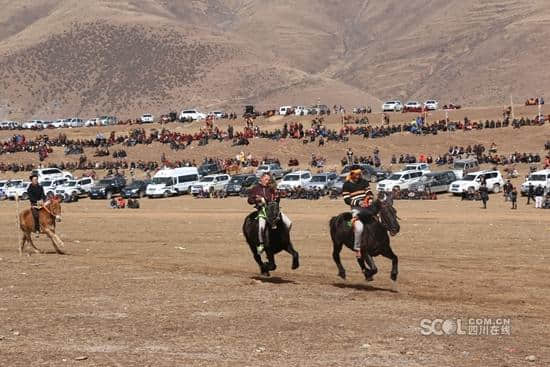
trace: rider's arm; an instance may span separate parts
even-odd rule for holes
[[[248,204],[252,205],[256,205],[257,201],[256,199],[257,193],[256,187],[253,187],[253,188],[249,190],[248,198],[247,200]]]
[[[343,186],[343,190],[342,194],[344,199],[344,201],[347,205],[351,205],[351,194],[348,183],[346,181]]]

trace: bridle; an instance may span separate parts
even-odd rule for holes
[[[380,221],[384,227],[388,230],[391,236],[395,236],[399,231],[399,229],[398,228],[395,232],[391,230],[391,225],[388,223],[390,219],[386,218],[388,214],[384,215],[381,213],[379,213]],[[381,207],[392,212],[392,213],[395,217],[397,221],[401,219],[397,216],[395,208],[394,209],[392,205],[384,201],[380,200],[379,199]]]

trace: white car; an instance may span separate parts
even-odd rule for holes
[[[483,171],[473,172],[465,175],[462,179],[452,182],[449,189],[449,192],[455,195],[459,195],[465,192],[473,193],[480,188],[482,179],[485,179],[488,190],[498,194],[505,183],[500,172],[496,170],[487,170]]]
[[[521,186],[520,190],[522,195],[527,195],[529,190],[529,186],[532,185],[534,189],[540,185],[547,191],[550,190],[550,169],[544,169],[530,174],[526,180]]]
[[[82,177],[77,181],[77,185],[82,194],[84,194],[89,193],[91,189],[94,185],[95,183],[93,178],[89,177]]]
[[[421,171],[399,171],[391,174],[388,178],[378,182],[377,187],[377,192],[391,192],[395,189],[403,190],[408,189],[412,183],[418,182],[424,173]]]
[[[55,194],[62,197],[69,196],[80,196],[82,193],[78,185],[78,181],[76,180],[67,180],[64,184],[60,185],[55,188]]]
[[[72,128],[76,128],[85,126],[84,125],[84,120],[83,120],[79,118],[71,118],[70,121],[69,126]]]
[[[263,174],[265,173],[269,173],[274,179],[278,179],[282,177],[284,174],[284,172],[280,165],[276,163],[272,163],[268,164],[263,164],[258,167],[256,171],[256,176],[259,177]]]
[[[438,101],[434,100],[426,100],[424,104],[424,108],[427,110],[436,110],[439,108],[439,104]]]
[[[51,123],[51,127],[52,126],[56,128],[63,128],[67,126],[64,121],[66,120],[62,119],[57,119]]]
[[[201,192],[209,192],[223,190],[229,182],[231,178],[228,174],[215,174],[214,175],[210,175],[202,177],[198,183],[192,186],[191,186],[190,190],[191,194],[196,195]]]
[[[297,171],[286,174],[277,185],[277,189],[294,189],[298,187],[305,187],[307,183],[311,181],[312,175],[310,171]]]
[[[23,200],[27,200],[28,198],[27,190],[29,185],[30,185],[30,182],[26,181],[24,181],[9,187],[5,190],[6,196],[9,199],[13,200],[17,197],[21,198]]]
[[[421,109],[422,107],[421,103],[420,103],[417,101],[409,101],[405,103],[405,108],[410,109]]]
[[[382,111],[385,112],[398,112],[402,111],[403,107],[402,103],[400,101],[396,100],[394,101],[389,101],[385,102],[382,106]]]
[[[146,113],[141,116],[140,121],[143,123],[152,123],[154,122],[154,118],[152,114],[150,114]]]
[[[101,124],[100,119],[98,118],[90,118],[92,119],[88,119],[84,124],[85,128],[86,127],[100,126]]]
[[[180,121],[189,120],[201,120],[206,118],[206,114],[202,113],[195,109],[190,109],[186,110],[183,110],[180,114]]]
[[[103,126],[112,125],[116,125],[117,123],[117,118],[114,116],[101,116],[99,119],[101,125]]]
[[[309,114],[309,110],[307,107],[303,106],[296,106],[295,111],[294,111],[296,116],[304,116]]]
[[[53,180],[45,180],[40,183],[43,188],[44,194],[47,196],[54,195],[55,193],[56,185],[55,185]]]
[[[0,121],[0,129],[12,129],[13,127],[14,122],[12,121]]]
[[[403,168],[402,171],[419,171],[423,173],[423,174],[430,173],[431,171],[430,166],[426,163],[408,163],[410,164],[406,164]]]
[[[52,181],[58,179],[72,179],[74,178],[71,173],[66,171],[62,171],[57,168],[43,168],[41,169],[36,169],[32,171],[32,175],[38,175],[38,182],[48,181]]]
[[[220,119],[224,117],[225,115],[226,114],[222,111],[213,111],[209,113],[208,116],[212,116],[216,119]]]
[[[43,128],[43,121],[41,120],[32,120],[23,123],[22,126],[23,129],[39,129]]]

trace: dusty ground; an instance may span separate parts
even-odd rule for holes
[[[440,366],[547,366],[550,362],[548,335],[550,295],[547,291],[549,218],[546,212],[527,207],[523,198],[517,211],[511,211],[500,196],[491,195],[488,211],[481,210],[479,202],[462,202],[447,195],[436,201],[396,202],[403,230],[391,241],[400,261],[398,293],[391,293],[390,261],[376,258],[380,271],[373,282],[366,284],[349,251],[342,253],[349,279],[338,279],[332,259],[327,223],[331,215],[346,209],[341,201],[284,201],[284,209],[294,221],[293,238],[301,257],[301,268],[290,271],[290,255],[278,255],[278,268],[269,279],[261,278],[240,232],[241,221],[249,210],[242,199],[201,200],[185,197],[163,200],[143,200],[141,211],[107,209],[107,201],[84,201],[63,206],[64,220],[57,229],[66,243],[67,256],[47,255],[18,256],[14,201],[0,203],[0,228],[3,234],[0,244],[0,346],[3,366]],[[419,320],[469,318],[511,318],[511,336],[422,336]],[[43,249],[52,250],[43,237],[36,243]],[[536,362],[526,362],[525,357],[535,354]]]

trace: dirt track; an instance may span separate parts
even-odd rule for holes
[[[293,238],[301,257],[301,268],[290,271],[290,256],[284,253],[277,258],[279,267],[270,279],[261,278],[240,232],[241,221],[249,209],[241,199],[199,200],[185,197],[163,200],[143,200],[141,211],[107,209],[107,201],[84,201],[64,206],[64,221],[58,229],[66,243],[67,256],[49,254],[18,257],[17,253],[14,202],[0,202],[0,228],[3,234],[0,244],[0,347],[3,366],[172,366],[176,365],[217,366],[547,366],[550,362],[548,335],[550,295],[547,291],[550,219],[546,212],[527,207],[522,198],[517,212],[509,209],[500,196],[491,195],[487,212],[480,209],[480,204],[443,196],[440,201],[396,201],[403,231],[392,240],[400,261],[399,293],[391,293],[390,261],[376,257],[379,272],[374,281],[366,284],[349,250],[342,254],[349,279],[340,280],[332,260],[327,224],[330,216],[346,209],[341,201],[284,201],[284,211],[294,220]],[[511,336],[421,336],[420,319],[470,318],[511,318]],[[43,249],[52,250],[43,237],[37,244]],[[536,362],[524,361],[527,355],[536,355]],[[87,356],[87,360],[75,361],[78,356]]]

